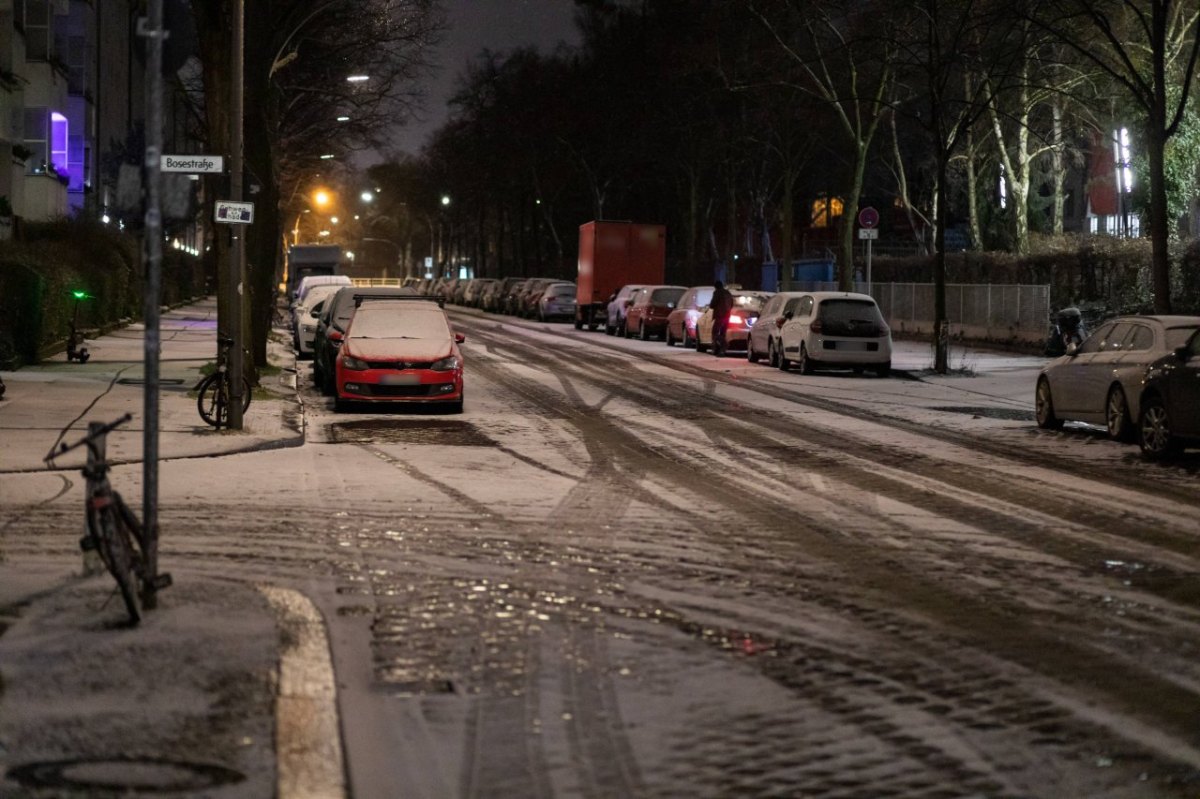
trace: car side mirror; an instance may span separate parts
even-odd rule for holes
[[[466,339],[464,334],[460,333],[454,333],[454,339],[457,344],[461,344],[465,342]]]

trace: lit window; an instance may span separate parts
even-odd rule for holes
[[[811,226],[819,228],[829,227],[834,219],[843,215],[844,207],[842,200],[836,197],[830,198],[821,197],[813,201],[811,213]]]
[[[50,150],[50,156],[49,160],[60,174],[67,174],[68,158],[69,123],[66,117],[55,111],[50,114],[51,123]]]

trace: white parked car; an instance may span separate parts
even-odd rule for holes
[[[1041,428],[1058,429],[1066,420],[1105,425],[1111,439],[1130,442],[1135,434],[1134,420],[1139,418],[1143,381],[1152,364],[1187,343],[1200,327],[1200,316],[1151,316],[1119,317],[1105,322],[1080,344],[1068,346],[1067,354],[1050,361],[1042,370],[1036,382],[1035,401],[1037,423]]]
[[[859,371],[870,369],[880,376],[889,376],[891,368],[892,346],[890,330],[871,295],[843,292],[811,292],[799,298],[793,310],[783,314],[783,323],[779,330],[778,368],[787,371],[794,362],[801,374],[809,374],[818,369],[838,368]]]
[[[304,296],[293,308],[293,329],[294,347],[300,359],[312,355],[315,333],[318,321],[313,314],[319,311],[325,299],[331,296],[345,286],[341,284],[323,284],[310,287]]]
[[[302,278],[295,288],[292,299],[292,307],[304,300],[308,292],[317,286],[327,285],[346,286],[353,285],[350,277],[346,275],[326,275],[309,275]]]
[[[751,327],[747,340],[747,359],[752,362],[758,362],[765,354],[768,358],[771,366],[778,367],[779,345],[779,331],[785,320],[785,314],[793,313],[800,297],[808,296],[808,292],[782,292],[774,294],[763,308],[761,313]]]

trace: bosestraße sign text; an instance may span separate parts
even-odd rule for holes
[[[163,154],[160,159],[160,169],[164,172],[173,172],[197,174],[220,173],[224,171],[223,156],[207,155],[173,155]]]

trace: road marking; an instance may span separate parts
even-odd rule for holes
[[[276,715],[277,795],[280,799],[333,799],[347,796],[343,757],[336,703],[337,699],[330,649],[323,619],[311,601],[296,590],[260,585],[258,589],[275,611],[281,639]]]

